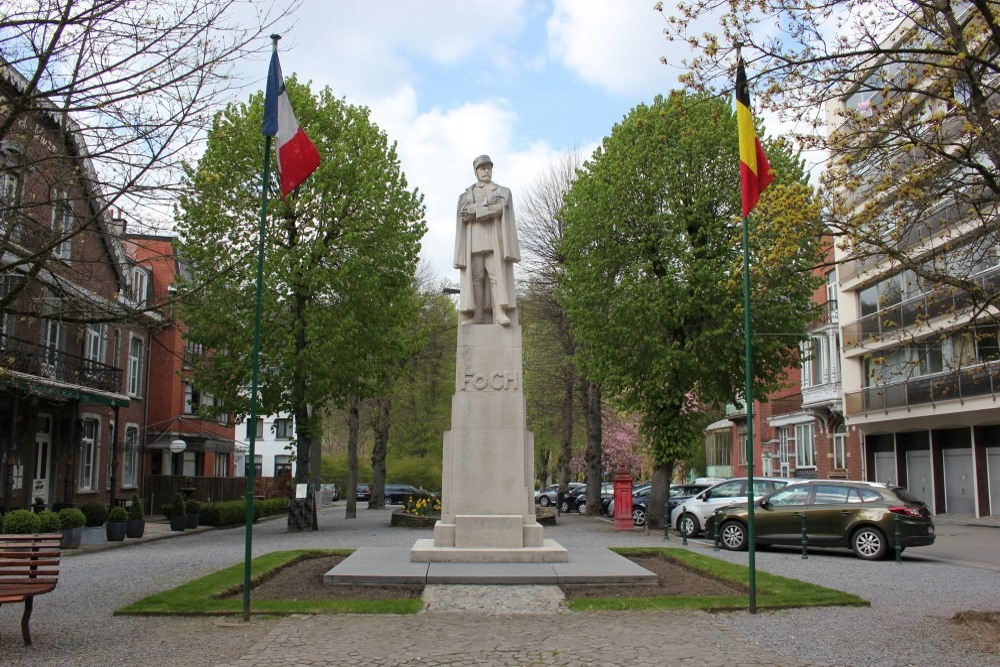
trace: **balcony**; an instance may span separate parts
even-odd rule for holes
[[[0,335],[0,370],[6,370],[104,392],[117,393],[121,390],[122,370],[62,351],[44,347],[39,344],[5,335]]]
[[[839,323],[839,318],[838,303],[836,299],[831,299],[821,304],[817,304],[816,318],[811,323],[810,328],[814,330],[829,325],[835,325]]]
[[[936,317],[953,316],[969,308],[975,304],[967,291],[951,287],[942,287],[902,302],[888,306],[842,327],[842,337],[844,348],[863,346],[866,341],[875,340],[906,328],[922,324]],[[995,267],[971,278],[988,294],[996,294],[1000,289],[1000,267]]]
[[[900,383],[868,388],[845,395],[845,409],[848,416],[877,412],[887,412],[892,409],[929,405],[944,401],[968,399],[985,396],[996,396],[1000,388],[1000,362],[992,362],[955,371],[919,377]]]

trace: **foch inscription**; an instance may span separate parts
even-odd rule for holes
[[[480,391],[488,389],[497,390],[515,390],[519,389],[519,383],[518,372],[514,371],[495,371],[491,373],[483,373],[465,372],[462,379],[460,390],[465,391],[475,390]]]

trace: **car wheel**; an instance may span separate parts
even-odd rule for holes
[[[585,514],[586,510],[586,502],[580,502],[577,506],[577,510],[578,514],[583,515]]]
[[[727,550],[734,551],[741,551],[747,548],[747,536],[746,529],[740,521],[731,520],[722,525],[720,531],[720,538],[721,546]]]
[[[568,513],[570,511],[569,502],[565,499],[560,506],[560,512],[564,513]]]
[[[539,503],[541,507],[548,507],[551,503],[551,502],[548,496],[542,495],[539,500]]]
[[[699,524],[697,519],[692,513],[685,513],[679,518],[677,528],[679,532],[687,537],[692,537],[696,535],[699,530]]]
[[[866,560],[877,560],[881,558],[886,554],[888,550],[885,536],[879,529],[871,527],[863,527],[854,533],[851,540],[851,545],[854,552],[859,558]]]
[[[643,526],[646,522],[646,511],[642,508],[637,507],[632,510],[633,526]]]

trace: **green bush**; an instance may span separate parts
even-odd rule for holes
[[[186,508],[186,501],[184,495],[181,493],[177,493],[175,497],[175,501],[171,508],[171,516],[176,515],[184,515],[187,513]]]
[[[128,518],[128,512],[124,507],[116,506],[109,511],[108,518],[108,522],[115,522],[119,523],[126,522]]]
[[[218,522],[220,513],[216,503],[206,503],[201,508],[199,521],[202,525],[213,526],[221,525]]]
[[[81,505],[80,509],[86,517],[85,527],[99,527],[106,523],[108,516],[108,508],[103,504],[95,502],[89,502]]]
[[[202,525],[215,526],[226,526],[243,525],[246,521],[246,501],[224,501],[222,502],[201,504],[200,518],[199,520]],[[287,514],[288,508],[288,498],[276,498],[265,500],[256,500],[253,505],[254,511],[253,522],[258,521],[261,517]]]
[[[39,515],[29,510],[21,509],[15,509],[5,515],[3,519],[2,530],[3,534],[24,534],[39,533],[40,521]]]
[[[196,500],[190,499],[186,501],[185,510],[186,514],[199,514],[203,504]]]
[[[133,495],[131,502],[128,508],[128,518],[132,520],[143,520],[145,515],[144,506],[138,495]]]
[[[55,533],[60,532],[61,528],[60,515],[50,510],[46,510],[38,514],[40,521],[39,532],[46,533]]]
[[[86,524],[86,516],[79,508],[62,508],[58,514],[60,520],[61,528],[66,529],[82,527]]]

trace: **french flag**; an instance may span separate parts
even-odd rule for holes
[[[286,92],[277,52],[272,53],[266,87],[264,117],[262,130],[265,136],[276,137],[278,167],[282,197],[284,197],[304,181],[320,165],[320,156],[314,144],[299,126],[292,109]]]

